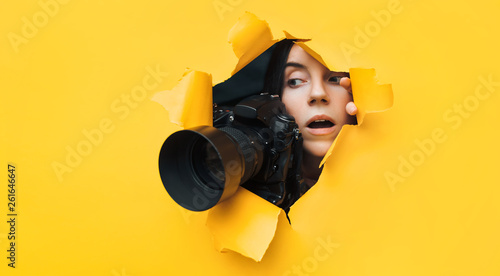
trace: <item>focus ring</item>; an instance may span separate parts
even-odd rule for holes
[[[252,142],[248,136],[242,131],[232,127],[223,127],[218,129],[228,134],[228,136],[238,144],[244,159],[245,168],[242,168],[244,171],[241,184],[247,180],[254,174],[256,158],[256,150],[252,144]]]

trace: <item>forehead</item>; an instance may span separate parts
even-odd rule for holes
[[[330,71],[330,70],[308,53],[301,47],[298,45],[293,45],[290,51],[287,61],[287,63],[297,63],[303,65],[308,69],[320,69],[326,71]]]

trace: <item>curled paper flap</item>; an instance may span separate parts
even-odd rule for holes
[[[271,46],[279,40],[273,40],[273,36],[267,22],[259,19],[253,13],[246,12],[238,21],[229,32],[228,40],[232,45],[234,53],[239,59],[238,63],[232,74],[233,75],[244,67]]]
[[[198,71],[187,71],[176,87],[168,91],[162,91],[155,94],[152,99],[162,105],[169,113],[170,121],[184,128],[189,128],[201,125],[205,125],[212,126],[213,122],[212,99],[212,79],[210,74]]]
[[[372,113],[385,111],[391,108],[393,104],[393,99],[392,84],[378,84],[375,72],[375,69],[352,68],[349,70],[350,74],[351,84],[352,88],[353,100],[358,109],[358,113],[356,114],[358,126],[361,126],[367,113]],[[355,126],[344,125],[339,134],[325,155],[319,166],[323,166],[324,164],[331,155],[339,140],[344,139],[344,132],[349,131],[346,130]]]
[[[232,197],[218,204],[210,210],[207,219],[207,225],[213,235],[215,246],[217,250],[223,252],[228,249],[239,253],[256,261],[261,261],[275,234],[277,225],[279,219],[287,219],[283,210],[249,191],[244,188],[240,187]]]
[[[358,108],[357,120],[359,125],[363,123],[364,117],[367,113],[381,112],[387,110],[393,106],[393,99],[392,84],[378,84],[378,83],[374,69],[350,68],[350,75],[354,101]]]
[[[298,42],[306,42],[311,40],[309,39],[305,39],[299,38],[293,35],[292,35],[286,31],[285,30],[283,31],[285,35],[286,40],[287,39],[293,39],[297,41]]]

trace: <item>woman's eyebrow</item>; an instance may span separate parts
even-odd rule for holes
[[[285,69],[290,66],[293,67],[304,69],[306,69],[308,68],[304,65],[299,63],[293,62],[289,62],[285,64]]]

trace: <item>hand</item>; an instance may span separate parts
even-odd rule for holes
[[[351,83],[350,79],[347,77],[343,77],[340,81],[340,85],[350,93],[352,94],[352,90]],[[358,111],[357,107],[356,106],[353,101],[349,102],[348,102],[346,106],[346,112],[350,115],[356,115]]]

